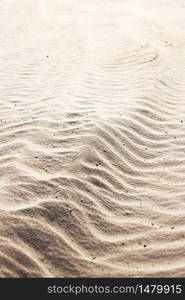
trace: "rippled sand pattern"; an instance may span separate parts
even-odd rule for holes
[[[185,1],[159,0],[101,0],[25,0],[0,0],[0,25],[1,29],[0,66],[0,277],[136,277],[140,276],[169,277],[185,276],[185,55]]]

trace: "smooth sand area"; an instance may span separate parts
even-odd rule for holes
[[[14,0],[0,0],[0,277],[165,277],[185,277],[185,7],[185,0]]]

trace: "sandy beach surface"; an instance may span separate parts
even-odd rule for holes
[[[0,0],[0,226],[0,277],[180,277],[185,277],[185,60],[185,0],[180,0]]]

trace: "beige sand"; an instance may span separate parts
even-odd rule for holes
[[[73,277],[160,276],[168,277],[185,276],[185,91],[185,0],[1,0],[0,6],[0,201],[0,277]]]

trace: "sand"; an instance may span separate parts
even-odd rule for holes
[[[49,0],[1,0],[0,5],[0,198],[0,277],[185,277],[185,91],[185,0]]]

